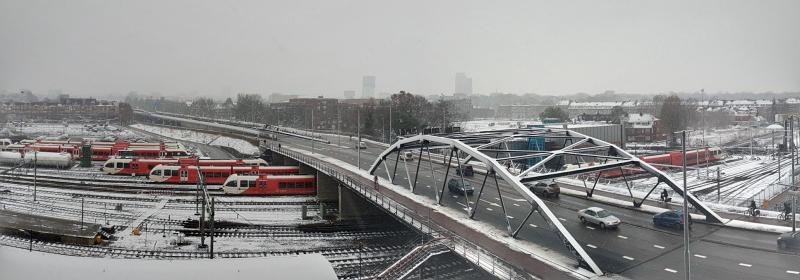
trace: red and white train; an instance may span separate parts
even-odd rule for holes
[[[687,166],[699,164],[710,163],[725,159],[727,155],[724,151],[717,147],[712,148],[700,149],[686,152],[686,156]],[[639,157],[643,161],[651,164],[658,169],[663,169],[671,167],[682,166],[683,156],[682,152],[678,151],[674,151],[664,154]],[[619,168],[607,170],[601,172],[601,176],[610,178],[625,175],[632,175],[646,172],[642,169],[637,167],[623,167],[621,171]]]
[[[316,180],[314,175],[266,175],[258,176],[233,174],[227,178],[223,185],[223,190],[225,194],[238,195],[312,195],[316,193]]]
[[[157,145],[149,145],[139,146],[140,143],[133,143],[121,142],[111,145],[91,145],[92,159],[98,161],[103,160],[107,160],[117,155],[121,152],[120,156],[127,157],[158,158],[183,158],[191,156],[182,145],[175,143],[147,143]],[[73,143],[60,144],[54,143],[23,143],[22,140],[20,144],[7,145],[4,150],[24,153],[32,150],[44,152],[67,153],[71,154],[74,160],[80,158],[82,151],[82,145]]]
[[[105,162],[101,170],[107,174],[122,175],[145,175],[149,174],[153,168],[159,165],[185,165],[208,166],[268,166],[267,162],[262,159],[202,159],[192,158],[170,159],[151,159],[129,158],[111,158]]]
[[[210,166],[199,166],[158,165],[153,168],[148,177],[151,182],[160,183],[187,184],[196,184],[198,181],[198,167],[204,178],[205,184],[218,185],[223,184],[228,177],[233,174],[244,175],[280,175],[299,174],[300,170],[299,166],[230,166],[226,167]]]

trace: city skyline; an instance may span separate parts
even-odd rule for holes
[[[0,90],[30,89],[40,93],[56,88],[75,95],[87,95],[161,92],[166,95],[201,93],[217,97],[244,92],[283,92],[308,96],[323,95],[341,96],[344,90],[357,89],[362,75],[373,75],[381,79],[374,93],[406,91],[423,94],[452,94],[454,73],[463,72],[474,78],[474,93],[497,92],[554,94],[599,93],[609,90],[634,93],[689,92],[704,88],[708,92],[800,92],[800,17],[796,17],[800,1],[751,2],[747,1],[704,2],[680,1],[667,2],[639,1],[620,3],[579,2],[575,3],[519,2],[497,4],[458,1],[460,9],[452,9],[453,2],[379,4],[361,0],[341,3],[264,3],[172,2],[142,1],[110,4],[81,1],[62,2],[0,2],[0,10],[7,11],[0,19],[0,39],[5,43],[0,58]]]

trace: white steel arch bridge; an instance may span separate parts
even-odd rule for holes
[[[637,199],[630,190],[627,180],[623,174],[634,207],[639,207],[660,183],[664,183],[686,199],[698,211],[705,215],[707,221],[718,223],[722,221],[721,217],[694,197],[691,193],[684,195],[682,188],[663,172],[613,144],[566,129],[531,128],[469,133],[418,135],[400,139],[382,152],[369,169],[370,174],[376,174],[382,162],[388,178],[394,181],[401,158],[411,153],[416,156],[416,173],[408,176],[409,186],[413,193],[416,189],[420,165],[427,161],[435,182],[434,161],[445,170],[441,186],[436,186],[436,201],[441,204],[449,176],[460,179],[463,186],[464,172],[450,173],[450,169],[462,170],[467,163],[485,171],[483,181],[473,201],[465,194],[466,217],[474,219],[484,187],[491,176],[499,194],[501,188],[511,188],[507,191],[517,193],[530,204],[530,211],[522,222],[514,229],[509,219],[501,196],[500,200],[509,235],[516,238],[532,214],[536,212],[545,220],[564,245],[576,258],[579,264],[599,275],[604,273],[542,200],[528,189],[525,183],[584,173],[596,173],[594,184],[591,188],[586,187],[586,196],[591,197],[598,180],[604,171],[627,168],[639,168],[659,179],[644,197]],[[535,149],[513,147],[521,142],[537,144]],[[563,169],[564,162],[576,162],[577,168]],[[393,167],[386,158],[394,154],[396,159]],[[507,184],[501,186],[498,182],[498,176]],[[522,160],[530,164],[519,164]]]

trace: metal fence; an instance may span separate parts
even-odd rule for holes
[[[430,212],[426,215],[411,210],[378,192],[370,180],[338,166],[324,162],[314,157],[293,151],[273,143],[264,143],[266,148],[292,158],[307,165],[312,167],[346,185],[366,199],[388,211],[407,224],[434,238],[444,238],[449,240],[448,245],[452,252],[458,254],[479,267],[501,279],[532,279],[529,275],[516,269],[495,255],[483,249],[479,246],[463,238],[454,232],[430,222]]]

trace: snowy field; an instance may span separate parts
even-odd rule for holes
[[[189,130],[164,127],[139,124],[133,124],[131,127],[178,140],[187,141],[209,145],[229,147],[234,149],[243,154],[258,154],[260,149],[246,141],[229,137],[200,132]]]

